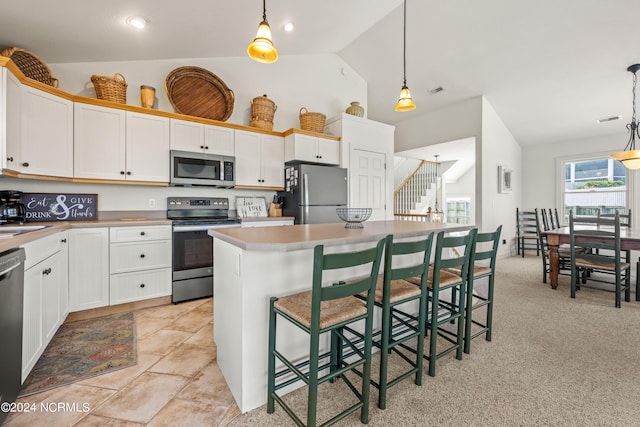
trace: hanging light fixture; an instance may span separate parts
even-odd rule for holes
[[[404,0],[404,19],[403,28],[404,32],[403,39],[403,71],[404,75],[403,84],[397,104],[395,106],[395,111],[401,112],[410,111],[416,108],[416,105],[412,99],[409,89],[406,84],[406,0]]]
[[[431,222],[435,222],[439,223],[443,222],[443,212],[439,209],[438,196],[439,188],[438,184],[439,172],[439,164],[438,159],[439,155],[435,155],[436,163],[436,192],[435,209],[431,213]]]
[[[626,127],[630,134],[628,143],[623,151],[610,154],[611,157],[622,162],[625,167],[632,170],[640,169],[640,150],[636,150],[635,144],[637,137],[640,141],[640,133],[639,129],[640,123],[636,118],[636,95],[637,71],[640,70],[640,64],[635,64],[628,67],[627,71],[633,73],[633,89],[632,94],[633,104],[632,117],[631,122],[626,125]]]
[[[259,62],[266,63],[274,63],[278,58],[278,53],[271,39],[271,31],[266,16],[266,0],[263,0],[263,20],[260,22],[255,39],[250,44],[247,49],[248,56]]]

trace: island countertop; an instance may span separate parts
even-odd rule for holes
[[[286,252],[312,248],[319,244],[331,246],[373,241],[390,234],[396,237],[412,237],[423,236],[431,231],[444,231],[449,232],[470,230],[471,225],[422,222],[392,220],[394,221],[370,221],[363,223],[363,229],[346,229],[344,223],[316,224],[308,224],[278,227],[246,228],[220,228],[208,230],[208,234],[223,241],[227,242],[244,250],[259,251],[275,251]]]

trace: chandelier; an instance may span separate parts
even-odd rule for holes
[[[633,106],[631,122],[626,125],[626,127],[629,132],[629,140],[624,150],[625,151],[610,154],[611,157],[622,162],[623,165],[628,169],[633,170],[640,169],[640,150],[636,150],[635,144],[637,138],[640,140],[639,128],[640,124],[636,118],[636,87],[637,77],[636,73],[640,68],[640,64],[635,64],[628,67],[627,71],[633,73],[633,88],[632,92]]]

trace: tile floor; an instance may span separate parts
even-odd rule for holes
[[[19,399],[17,404],[28,404],[33,411],[10,414],[3,425],[7,427],[24,426],[70,427],[105,426],[129,427],[140,426],[224,426],[240,413],[216,362],[216,348],[213,342],[213,300],[209,298],[177,304],[143,309],[135,311],[137,339],[138,363],[134,366]]]

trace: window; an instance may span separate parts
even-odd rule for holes
[[[561,191],[563,222],[568,223],[570,210],[573,210],[574,215],[596,216],[598,212],[605,213],[615,213],[615,211],[626,211],[628,206],[627,171],[621,162],[607,157],[595,157],[597,158],[573,159],[565,159],[562,164],[564,179]]]
[[[470,198],[446,198],[446,223],[470,224]]]

